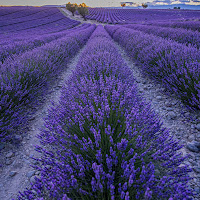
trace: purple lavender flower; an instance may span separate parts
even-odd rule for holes
[[[1,74],[0,83],[1,81],[0,94],[1,97],[0,102],[0,141],[2,142],[15,139],[14,137],[15,129],[20,128],[24,128],[28,122],[29,116],[34,113],[27,112],[29,106],[30,107],[35,108],[33,107],[39,104],[38,97],[46,94],[50,85],[54,81],[57,76],[63,69],[63,63],[67,63],[71,57],[73,57],[84,44],[96,27],[91,25],[85,29],[80,28],[70,34],[66,36],[66,34],[60,34],[64,37],[56,37],[48,42],[44,38],[44,45],[36,48],[31,49],[25,52],[19,56],[14,57],[7,60],[1,65]]]
[[[173,138],[169,136],[168,130],[164,129],[157,116],[150,107],[139,94],[137,89],[135,80],[132,76],[130,69],[126,66],[115,45],[102,26],[98,26],[88,43],[75,70],[67,83],[63,88],[59,104],[52,107],[46,120],[46,129],[41,131],[40,135],[41,143],[49,147],[48,151],[43,147],[36,148],[41,154],[40,163],[43,165],[35,167],[41,172],[41,178],[28,190],[19,196],[19,200],[27,198],[32,199],[39,197],[61,199],[65,193],[71,199],[139,199],[149,198],[160,199],[185,199],[190,200],[192,193],[188,188],[187,184],[190,179],[187,173],[191,170],[186,166],[180,166],[185,159],[177,151],[182,147]],[[30,192],[33,187],[37,194]],[[46,166],[48,165],[52,166],[48,169]],[[154,173],[157,169],[160,173]],[[55,186],[52,188],[50,182]],[[183,179],[182,174],[185,174]]]
[[[185,43],[181,44],[175,41],[166,39],[142,32],[144,28],[141,24],[138,30],[132,29],[127,28],[119,26],[105,26],[106,29],[113,38],[117,42],[126,49],[127,54],[136,62],[141,65],[144,74],[149,76],[162,84],[167,90],[176,94],[185,104],[188,108],[193,109],[200,109],[199,86],[199,69],[200,65],[199,60],[199,50],[195,47],[190,45],[186,46]],[[128,27],[135,27],[135,25],[128,25]],[[181,32],[178,37],[178,38],[183,35]],[[173,35],[174,29],[170,31]],[[154,28],[155,33],[158,29]],[[199,38],[197,35],[197,41]],[[186,33],[187,37],[189,35]]]

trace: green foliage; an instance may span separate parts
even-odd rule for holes
[[[84,18],[85,21],[86,19],[86,15],[90,14],[89,13],[88,9],[85,3],[83,3],[79,5],[77,11],[78,9],[79,14]]]
[[[73,17],[76,10],[77,10],[78,6],[75,2],[75,4],[71,4],[69,1],[66,5],[67,11],[68,9],[71,13],[72,11]]]
[[[147,8],[149,6],[146,4],[142,4],[142,5],[143,8]]]

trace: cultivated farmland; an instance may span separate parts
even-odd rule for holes
[[[89,8],[89,13],[83,20],[76,11],[74,16],[64,8],[59,9],[54,7],[19,7],[0,7],[0,141],[0,200],[75,200],[79,199],[118,200],[122,199],[139,200],[200,200],[200,36],[199,27],[200,21],[200,11],[176,10],[144,10],[122,9]]]

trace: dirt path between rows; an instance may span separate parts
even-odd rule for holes
[[[188,144],[192,144],[191,141],[200,141],[200,131],[197,126],[200,122],[200,111],[189,111],[174,94],[167,95],[165,88],[148,77],[143,75],[142,70],[140,66],[136,66],[134,62],[127,56],[125,50],[122,48],[115,42],[116,46],[121,54],[124,60],[131,69],[135,78],[137,83],[137,87],[142,96],[146,99],[147,102],[150,102],[153,109],[158,115],[160,117],[164,128],[165,126],[169,131],[170,135],[174,136],[174,139],[178,140],[184,146],[180,151],[185,155],[189,155],[189,158],[185,162],[185,164],[189,165],[191,169],[193,169],[189,176],[193,178],[190,182],[190,186],[198,194],[194,196],[194,200],[200,200],[200,153],[195,152],[191,151],[191,148],[188,148]]]
[[[8,145],[1,154],[0,163],[1,167],[0,168],[0,200],[10,200],[16,197],[19,191],[23,191],[30,185],[29,182],[34,182],[34,177],[39,175],[39,172],[33,170],[33,169],[30,165],[36,162],[30,157],[37,157],[39,153],[35,151],[35,145],[39,145],[39,139],[36,137],[39,133],[41,128],[43,128],[44,118],[47,114],[52,101],[54,102],[58,102],[61,92],[61,88],[64,83],[69,77],[72,72],[76,66],[80,56],[84,49],[83,47],[76,56],[72,59],[70,63],[66,65],[66,69],[63,72],[58,78],[54,86],[52,86],[50,93],[46,96],[43,104],[38,108],[36,113],[32,116],[32,120],[29,125],[29,130],[26,134],[27,136],[22,139],[20,147],[16,149],[16,146]]]

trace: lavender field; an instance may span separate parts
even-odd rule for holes
[[[59,9],[54,7],[17,7],[0,7],[0,147],[0,200],[94,200],[136,200],[200,200],[200,43],[200,11],[179,10],[144,10],[122,9],[89,8],[89,13],[86,17],[87,21],[82,20],[77,13],[73,16],[64,8]],[[155,101],[158,107],[153,107]]]
[[[185,23],[184,23],[184,21],[188,21],[199,20],[200,11],[199,10],[195,11],[189,10],[168,10],[170,9],[162,10],[163,9],[157,10],[159,9],[153,10],[149,9],[145,10],[137,9],[119,9],[99,8],[89,8],[89,14],[86,19],[90,19],[95,20],[99,22],[113,24],[127,24],[156,23],[160,22],[162,27],[162,22],[166,26],[172,26],[183,27]],[[199,29],[199,22],[192,23],[188,22],[186,22],[187,25],[188,23],[188,27],[192,24],[191,26],[196,25]],[[180,22],[179,25],[176,25],[176,21]],[[168,22],[170,21],[175,22],[175,23]]]

